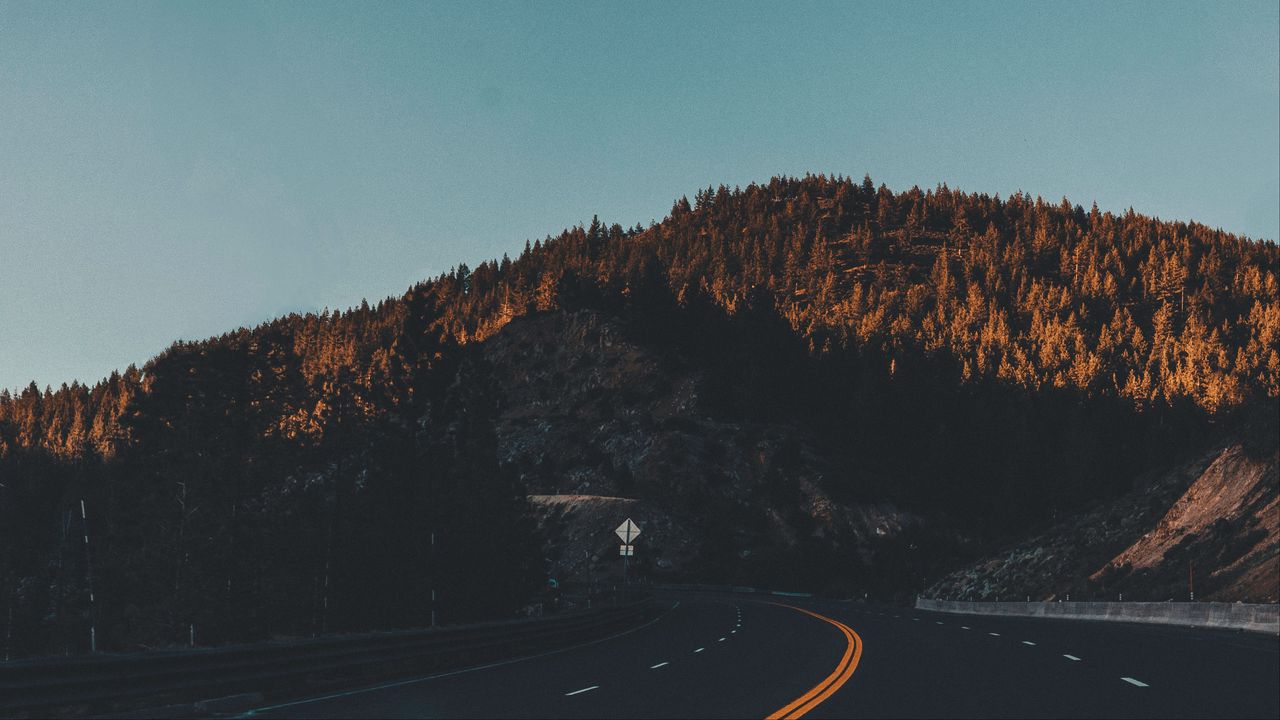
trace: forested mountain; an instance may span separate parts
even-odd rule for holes
[[[1135,477],[1233,427],[1276,412],[1280,388],[1280,248],[1192,223],[1166,222],[1129,211],[1118,215],[1018,194],[1005,199],[938,188],[895,193],[865,181],[810,175],[736,189],[709,187],[648,228],[592,223],[534,243],[517,258],[460,267],[372,307],[283,318],[197,343],[183,342],[96,385],[0,392],[0,605],[12,610],[15,654],[79,648],[88,614],[95,612],[108,648],[177,642],[194,622],[207,641],[424,623],[432,587],[447,586],[438,609],[451,620],[509,615],[529,597],[546,572],[524,494],[604,489],[656,499],[683,494],[693,533],[715,534],[714,510],[756,528],[754,555],[714,542],[684,571],[708,579],[872,584],[889,592],[1064,514],[1128,491]],[[872,540],[833,528],[830,508],[886,501],[919,519]],[[535,433],[520,429],[512,407],[550,407],[564,397]],[[561,431],[588,444],[534,456],[527,446]],[[567,348],[544,368],[532,367],[536,347]],[[81,498],[88,508],[89,553],[82,542]],[[643,469],[654,452],[667,453],[663,471]],[[664,437],[685,450],[639,450]],[[684,485],[670,483],[674,468],[692,468]],[[626,443],[599,428],[625,428]],[[89,576],[99,607],[87,604]]]

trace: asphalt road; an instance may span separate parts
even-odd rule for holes
[[[613,638],[538,657],[257,709],[254,717],[341,718],[670,717],[705,718],[823,717],[1280,717],[1280,639],[1255,634],[1146,625],[939,614],[852,603],[773,598],[792,607],[761,601],[758,596],[680,594],[663,600],[671,609],[648,625]]]

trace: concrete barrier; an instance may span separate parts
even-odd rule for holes
[[[952,613],[1030,617],[1165,624],[1198,627],[1231,628],[1280,636],[1280,605],[1209,602],[984,602],[952,601],[917,598],[915,608],[922,610]]]

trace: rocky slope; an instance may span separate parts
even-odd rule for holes
[[[821,543],[829,554],[853,563],[873,563],[878,546],[895,540],[921,520],[888,502],[840,502],[827,491],[828,481],[841,472],[801,429],[785,422],[756,422],[726,416],[703,400],[706,373],[684,362],[678,353],[634,340],[622,321],[591,310],[546,313],[516,320],[484,343],[476,359],[500,393],[495,431],[500,464],[518,471],[548,532],[548,558],[561,575],[583,580],[587,574],[617,572],[617,542],[612,530],[630,514],[646,530],[635,562],[639,572],[677,578],[689,573],[745,582],[769,578],[782,558],[791,557],[808,543]]]
[[[1069,519],[1036,536],[943,578],[925,591],[926,596],[953,599],[1071,599],[1187,600],[1194,586],[1197,600],[1276,602],[1280,594],[1280,475],[1275,437],[1253,436],[1218,443],[1167,472],[1144,477],[1129,494]]]
[[[1091,576],[1092,582],[1117,588],[1149,588],[1148,592],[1164,590],[1172,597],[1179,597],[1186,579],[1188,595],[1194,588],[1199,598],[1229,600],[1245,599],[1273,603],[1280,599],[1277,571],[1280,554],[1280,489],[1278,482],[1279,452],[1252,452],[1239,443],[1224,449],[1152,529]]]

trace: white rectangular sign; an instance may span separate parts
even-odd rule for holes
[[[634,555],[634,546],[626,544],[620,546],[620,556],[625,556],[629,557]]]

